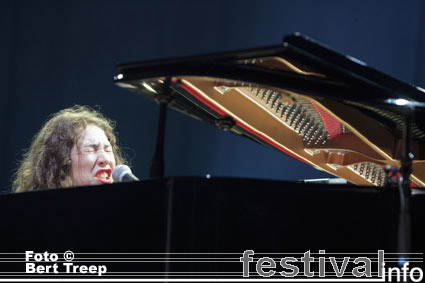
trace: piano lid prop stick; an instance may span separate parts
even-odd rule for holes
[[[173,97],[171,96],[171,92],[170,88],[171,78],[167,77],[163,85],[161,93],[156,95],[156,99],[159,104],[159,116],[157,136],[155,153],[151,164],[150,171],[150,178],[155,179],[162,179],[164,176],[164,144],[165,136],[166,118],[167,108],[168,104],[172,101]]]

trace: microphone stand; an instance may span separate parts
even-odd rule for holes
[[[163,179],[164,175],[164,148],[165,132],[166,122],[167,106],[173,99],[170,88],[171,78],[167,77],[162,87],[161,92],[157,94],[155,98],[159,105],[159,114],[157,135],[155,152],[151,163],[150,170],[150,179]]]
[[[167,77],[161,89],[161,92],[157,94],[155,98],[159,105],[159,114],[157,135],[155,152],[150,169],[150,179],[164,179],[164,147],[165,133],[166,121],[167,107],[174,98],[171,94],[171,77]],[[173,186],[168,183],[166,186],[168,194],[167,199],[167,219],[166,240],[165,247],[166,257],[169,257],[171,249],[171,239],[173,223],[172,213],[173,193]],[[170,265],[169,261],[166,261],[164,266],[165,272],[164,278],[167,279],[170,269]]]
[[[398,181],[398,187],[400,206],[398,224],[398,252],[400,257],[399,264],[403,265],[409,255],[411,247],[411,227],[410,218],[409,199],[411,195],[410,179],[410,175],[412,172],[412,161],[414,157],[410,150],[411,127],[413,122],[414,107],[406,104],[405,113],[405,124],[403,130],[403,147],[401,159],[401,165],[400,170],[401,176]]]

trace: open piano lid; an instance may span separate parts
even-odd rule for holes
[[[191,116],[217,125],[221,128],[229,130],[286,153],[304,162],[355,184],[382,186],[385,179],[384,165],[399,166],[402,153],[402,133],[405,113],[414,110],[414,119],[411,125],[411,151],[414,155],[411,179],[418,187],[425,187],[425,91],[420,88],[407,84],[375,70],[355,58],[340,54],[304,36],[294,34],[284,38],[283,45],[247,50],[181,58],[119,64],[115,85],[145,94],[151,98],[162,100],[164,92],[170,94],[173,98],[169,106]]]

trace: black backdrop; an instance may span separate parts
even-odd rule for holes
[[[51,113],[76,104],[99,106],[102,112],[118,122],[119,138],[132,162],[134,173],[147,179],[149,164],[153,154],[158,112],[157,105],[139,96],[114,86],[112,82],[116,63],[248,48],[280,43],[284,35],[298,31],[332,47],[366,62],[370,65],[405,81],[421,86],[425,86],[425,1],[398,1],[325,0],[317,1],[254,1],[250,0],[204,1],[175,0],[139,1],[0,1],[0,151],[1,165],[0,192],[9,190],[12,173],[23,149],[28,147],[32,137]],[[327,175],[287,156],[206,124],[171,111],[168,117],[166,141],[166,175],[233,176],[291,180],[320,177]]]

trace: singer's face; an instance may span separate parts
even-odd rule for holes
[[[71,178],[74,186],[79,186],[101,184],[109,184],[113,182],[112,177],[112,171],[115,167],[115,159],[112,147],[103,130],[96,126],[92,125],[88,125],[82,133],[76,140],[71,150]]]

